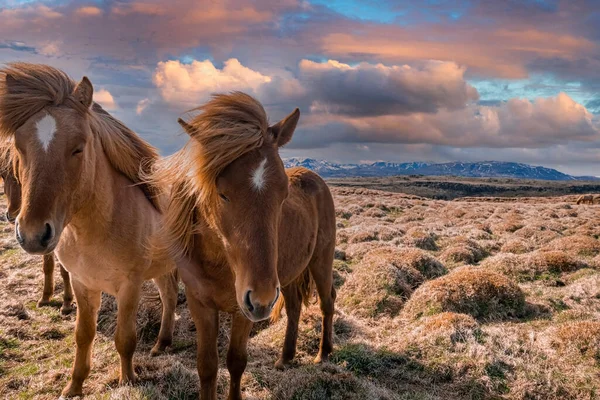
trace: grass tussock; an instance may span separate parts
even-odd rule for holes
[[[423,285],[416,291],[407,303],[403,312],[408,317],[413,319],[445,312],[451,312],[468,314],[476,318],[484,320],[492,320],[522,316],[525,311],[525,295],[516,283],[503,275],[482,269],[465,267],[456,270],[447,275],[428,282]]]
[[[481,263],[481,267],[491,271],[496,271],[513,278],[521,282],[526,281],[532,281],[540,279],[553,279],[558,277],[561,273],[573,272],[588,266],[585,263],[566,253],[559,251],[537,251],[529,254],[523,254],[501,253],[487,259]]]

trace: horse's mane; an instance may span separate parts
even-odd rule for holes
[[[169,203],[164,213],[165,221],[159,245],[167,246],[157,251],[165,251],[172,256],[188,254],[193,246],[193,238],[198,229],[199,216],[210,222],[207,212],[217,202],[216,183],[217,178],[226,167],[241,156],[262,146],[268,127],[267,115],[262,105],[256,99],[242,92],[235,92],[228,94],[215,94],[208,103],[193,110],[199,113],[190,122],[184,123],[191,138],[183,149],[171,156],[160,161],[149,180],[169,187],[171,191]]]
[[[94,134],[98,136],[108,160],[115,169],[140,186],[155,208],[160,209],[159,200],[157,195],[160,191],[153,184],[143,180],[142,176],[150,171],[159,157],[156,149],[144,141],[131,130],[104,110],[95,102],[91,110],[87,110],[73,95],[76,84],[67,74],[60,70],[47,65],[26,63],[9,63],[0,69],[0,140],[11,139],[17,129],[33,116],[47,107],[64,105],[88,114],[91,128]]]

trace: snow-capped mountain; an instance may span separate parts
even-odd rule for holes
[[[566,174],[550,168],[519,163],[492,161],[464,163],[460,162],[443,163],[439,164],[420,162],[402,163],[380,162],[361,164],[337,164],[326,161],[307,158],[289,158],[284,160],[285,168],[298,167],[304,167],[312,170],[324,177],[379,176],[408,175],[449,176],[474,177],[491,177],[550,180],[558,181],[575,180],[599,180],[595,177],[579,177]]]

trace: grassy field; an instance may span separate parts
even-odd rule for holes
[[[497,178],[478,178],[443,176],[444,177],[411,175],[409,176],[375,177],[365,178],[360,177],[354,178],[331,178],[327,180],[331,185],[341,187],[358,187],[410,194],[429,198],[445,200],[461,199],[467,197],[491,197],[506,198],[562,196],[589,193],[600,193],[600,181],[546,181],[527,179]]]
[[[335,277],[338,293],[335,327],[335,350],[330,364],[312,366],[318,347],[320,324],[318,304],[303,311],[298,344],[298,358],[293,368],[280,372],[272,367],[284,340],[285,318],[273,325],[257,324],[249,344],[250,359],[243,381],[245,397],[254,399],[600,399],[600,206],[574,205],[575,196],[510,199],[501,203],[489,198],[443,201],[346,185],[333,188],[338,214],[338,245],[335,264]],[[0,222],[0,399],[56,399],[67,381],[74,351],[74,316],[60,316],[61,285],[58,272],[54,307],[36,308],[42,287],[41,258],[26,255],[17,245],[10,225]],[[174,348],[166,355],[153,358],[148,354],[159,329],[159,303],[143,301],[138,316],[139,345],[135,360],[141,383],[134,387],[118,388],[118,358],[113,342],[116,303],[109,296],[103,298],[92,373],[84,387],[87,399],[197,399],[198,381],[195,365],[195,334],[181,289]],[[224,397],[229,376],[224,364],[229,324],[223,315],[220,339],[221,365],[219,376],[219,394]],[[145,288],[148,295],[156,293],[152,283]]]

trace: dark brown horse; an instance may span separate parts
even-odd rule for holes
[[[14,168],[11,161],[10,150],[9,146],[3,151],[5,158],[3,164],[0,169],[0,174],[4,183],[4,192],[7,198],[7,205],[6,218],[8,222],[14,223],[21,206],[21,187],[14,173]],[[54,280],[55,258],[54,253],[43,255],[44,285],[41,299],[37,303],[38,307],[46,306],[51,304],[51,299],[54,294]],[[63,303],[61,309],[61,314],[69,314],[73,309],[73,294],[69,274],[59,262],[60,271],[63,282]]]
[[[285,170],[278,149],[290,141],[299,118],[299,109],[273,126],[268,125],[266,113],[260,103],[248,95],[238,92],[228,95],[217,95],[208,103],[198,109],[199,113],[190,123],[179,121],[191,138],[182,150],[163,162],[152,178],[171,187],[170,203],[165,213],[165,223],[162,240],[158,241],[159,251],[177,258],[181,276],[186,286],[188,303],[197,328],[198,362],[202,399],[216,399],[218,310],[233,314],[227,365],[231,377],[229,399],[241,399],[240,381],[247,362],[247,340],[254,321],[264,320],[281,308],[280,290],[288,317],[284,348],[276,367],[283,368],[295,355],[298,325],[302,303],[312,295],[312,287],[316,286],[323,316],[322,339],[316,362],[326,361],[332,349],[332,323],[335,295],[332,272],[336,231],[334,204],[329,189],[323,180],[313,172],[300,168]]]

